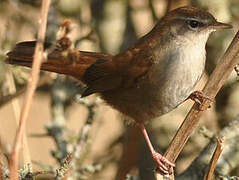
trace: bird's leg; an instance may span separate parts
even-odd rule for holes
[[[152,155],[152,157],[157,164],[159,169],[165,174],[168,174],[169,172],[169,167],[175,167],[175,164],[169,161],[163,156],[158,152],[155,150],[150,140],[147,132],[145,127],[143,123],[139,123],[140,127],[145,139],[148,146]]]
[[[186,100],[189,99],[190,99],[199,104],[200,106],[202,104],[204,99],[206,99],[212,101],[214,101],[212,99],[201,91],[196,91],[192,92]]]

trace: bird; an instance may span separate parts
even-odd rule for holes
[[[133,45],[119,54],[113,55],[101,52],[93,52],[81,51],[77,49],[71,50],[67,50],[60,45],[53,45],[50,43],[45,43],[44,48],[50,50],[45,61],[41,64],[41,70],[54,72],[71,76],[84,83],[86,87],[81,97],[84,97],[96,93],[112,107],[131,119],[136,123],[141,130],[154,160],[163,173],[168,173],[170,167],[175,167],[174,163],[167,160],[164,156],[157,152],[151,142],[145,127],[145,123],[157,117],[159,117],[171,111],[176,108],[182,103],[189,98],[195,100],[205,97],[200,91],[193,91],[197,83],[200,79],[204,71],[206,58],[206,53],[205,46],[210,34],[215,31],[221,29],[229,29],[233,27],[229,24],[218,22],[213,15],[206,11],[195,7],[187,6],[183,6],[168,12],[165,16],[158,21],[151,31],[142,37]],[[33,57],[36,41],[26,41],[18,43],[7,55],[5,63],[31,67],[32,65]]]

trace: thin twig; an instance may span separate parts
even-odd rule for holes
[[[158,20],[158,18],[154,8],[153,1],[151,0],[149,0],[149,7],[151,11],[152,15],[154,21]]]
[[[77,159],[79,159],[82,152],[83,146],[87,143],[89,135],[89,133],[92,127],[92,124],[94,120],[95,114],[94,110],[95,110],[96,105],[93,101],[93,104],[87,105],[89,112],[87,119],[81,130],[79,134],[79,139],[78,137],[77,143],[74,149],[73,156],[74,167],[76,165]]]
[[[239,146],[238,142],[239,140],[239,117],[238,115],[235,119],[231,120],[229,124],[221,130],[214,136],[219,137],[223,137],[227,140],[223,143],[224,148],[223,151],[223,155],[221,155],[219,160],[217,161],[217,165],[215,170],[214,171],[215,179],[221,179],[218,177],[229,174],[238,167],[239,163],[239,150],[238,152]],[[208,145],[204,147],[200,154],[198,156],[190,165],[185,171],[176,177],[177,180],[187,180],[191,179],[196,180],[201,180],[204,178],[204,174],[201,172],[206,172],[206,169],[208,165],[208,163],[211,159],[210,155],[211,153],[212,155],[215,150],[217,143],[213,137]],[[229,176],[224,180],[229,179],[230,179]]]
[[[24,93],[26,89],[24,86],[23,88],[22,88],[18,90],[14,93],[9,94],[0,98],[0,108],[13,100],[13,99],[18,97]]]
[[[24,131],[23,136],[23,158],[24,164],[27,164],[31,166],[31,159],[29,147],[28,145],[26,133]],[[20,106],[19,99],[17,98],[15,99],[12,100],[14,101],[11,101],[13,107],[14,113],[16,123],[17,127],[19,125],[20,111]],[[14,81],[13,76],[11,71],[8,71],[6,75],[6,78],[8,82],[9,91],[11,94],[16,93],[16,87]]]
[[[38,39],[35,50],[34,55],[33,69],[29,81],[27,88],[27,94],[26,92],[25,102],[21,112],[19,124],[14,141],[14,144],[10,159],[10,180],[14,180],[18,179],[18,174],[17,174],[19,159],[19,152],[21,145],[23,136],[25,129],[27,119],[30,109],[32,102],[33,97],[37,84],[37,82],[39,78],[40,67],[43,56],[43,44],[45,36],[47,20],[48,10],[49,10],[50,0],[43,0],[42,3],[41,12],[41,16],[39,22],[40,25],[38,33]]]
[[[79,135],[79,139],[78,137],[77,142],[74,148],[72,155],[72,159],[71,166],[73,170],[76,170],[77,168],[77,163],[81,157],[83,153],[82,152],[84,147],[87,145],[90,132],[91,132],[93,121],[94,123],[95,117],[95,107],[98,105],[94,102],[96,101],[94,101],[89,104],[87,103],[84,104],[87,106],[89,113],[88,111],[88,116],[86,121],[81,129]]]
[[[203,90],[203,93],[210,97],[213,100],[220,89],[226,81],[228,77],[231,73],[234,68],[239,62],[239,31],[238,31],[224,55],[219,63],[216,67],[209,79]],[[182,150],[191,134],[195,128],[196,128],[203,113],[202,109],[206,109],[210,106],[211,101],[207,99],[206,98],[200,106],[196,103],[195,103],[186,117],[184,121],[171,142],[165,154],[164,155],[169,161],[174,162],[176,162],[175,161]]]
[[[7,95],[0,98],[0,108],[13,100],[21,95],[26,92],[27,87],[25,86],[21,88],[14,93],[11,93]],[[42,76],[38,82],[37,88],[38,87],[45,85],[50,84],[53,79],[53,77],[52,79],[49,75],[46,75]]]
[[[166,11],[166,12],[170,11],[170,10],[172,7],[172,0],[168,0]]]
[[[11,151],[10,146],[7,140],[5,140],[7,139],[0,136],[0,147],[1,153],[8,157],[9,157]]]
[[[72,155],[68,155],[64,161],[62,165],[59,169],[56,170],[56,180],[62,180],[66,178],[64,177],[68,177],[68,172],[69,172],[71,168],[71,164],[70,166],[72,159]]]
[[[3,171],[2,166],[3,168],[3,154],[1,150],[1,145],[0,148],[0,179],[3,179]]]
[[[222,138],[218,139],[220,138],[216,138],[217,142],[217,146],[215,151],[210,162],[209,167],[206,174],[205,173],[204,180],[212,180],[214,171],[216,166],[216,164],[222,152],[223,148],[223,144],[225,140],[225,139],[223,136]]]

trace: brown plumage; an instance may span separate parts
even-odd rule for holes
[[[150,32],[143,37],[133,46],[124,52],[114,56],[105,53],[85,52],[74,49],[63,50],[57,46],[50,50],[47,61],[42,64],[41,69],[68,75],[72,76],[86,84],[87,88],[83,95],[86,96],[95,93],[99,93],[104,100],[112,106],[124,114],[130,117],[140,125],[153,157],[164,173],[168,170],[165,164],[173,166],[173,164],[169,162],[153,149],[146,132],[143,123],[156,117],[164,114],[172,110],[187,99],[192,92],[194,87],[201,77],[203,72],[206,58],[205,46],[210,33],[218,29],[232,28],[227,24],[217,22],[215,18],[209,13],[199,9],[191,7],[181,7],[170,12],[160,21],[156,25]],[[7,63],[21,65],[31,67],[33,56],[35,42],[23,42],[16,45],[14,49],[8,54]],[[46,49],[51,44],[45,44]]]

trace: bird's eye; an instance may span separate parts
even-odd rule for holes
[[[199,27],[200,23],[197,21],[193,20],[189,20],[188,23],[190,28],[195,29]]]

